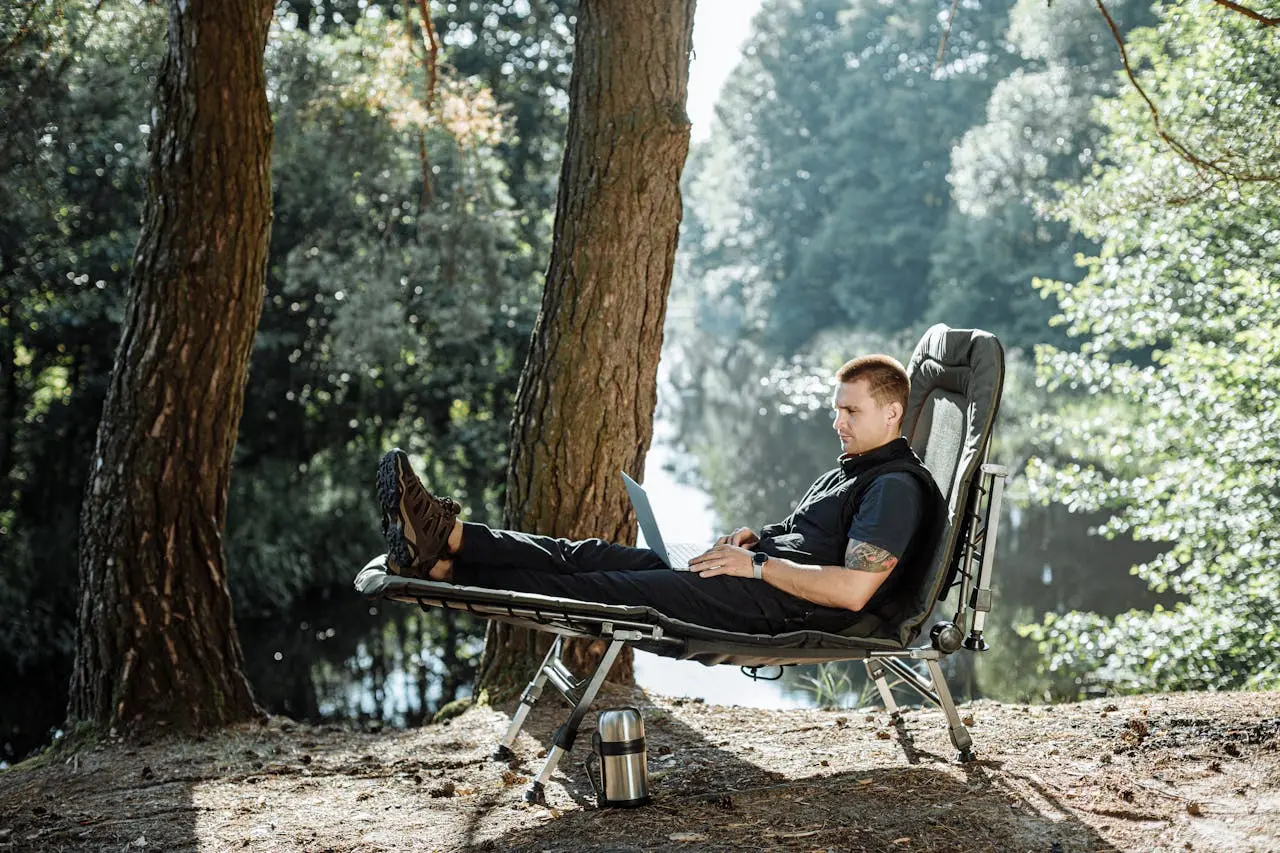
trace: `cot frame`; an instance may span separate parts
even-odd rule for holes
[[[548,683],[568,702],[571,711],[553,735],[551,749],[524,795],[525,802],[546,805],[545,785],[565,755],[572,750],[580,727],[621,650],[629,644],[670,657],[688,657],[688,642],[680,629],[685,626],[646,609],[588,603],[539,595],[492,590],[397,576],[385,573],[385,555],[369,563],[357,581],[357,588],[367,597],[414,604],[423,608],[444,607],[557,635],[519,700],[510,723],[493,754],[494,760],[512,760],[515,740]],[[989,648],[983,634],[992,603],[991,582],[1007,468],[983,463],[972,507],[965,512],[954,552],[945,559],[957,561],[959,590],[954,616],[933,626],[925,643],[896,648],[881,641],[859,642],[856,638],[828,635],[836,644],[826,647],[787,649],[760,643],[758,635],[737,635],[723,647],[727,663],[751,666],[753,651],[767,657],[770,663],[782,666],[861,659],[894,725],[902,726],[902,710],[891,689],[900,684],[944,711],[958,762],[974,761],[973,740],[958,712],[941,665],[943,659],[959,651],[980,652]],[[562,661],[564,638],[586,638],[609,642],[596,668],[584,677],[575,676]],[[925,674],[912,667],[915,661],[924,663]]]

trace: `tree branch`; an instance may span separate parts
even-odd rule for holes
[[[943,33],[940,41],[934,69],[935,74],[940,70],[947,42],[951,33],[959,4],[959,0],[952,0],[952,4],[948,16],[946,28]]]
[[[426,92],[424,100],[424,110],[430,114],[435,96],[438,79],[438,60],[439,44],[429,10],[428,0],[417,0],[419,10],[421,15],[426,53],[424,64],[426,75]],[[419,130],[419,155],[422,167],[423,185],[422,207],[425,209],[432,195],[432,187],[430,175],[430,168],[425,139],[425,131]]]
[[[1202,170],[1215,172],[1223,177],[1242,182],[1271,182],[1280,180],[1280,176],[1264,174],[1233,172],[1222,166],[1220,160],[1206,160],[1193,152],[1164,129],[1158,108],[1141,85],[1131,67],[1124,42],[1113,19],[1102,0],[1095,0],[1095,4],[1105,19],[1118,47],[1124,70],[1131,84],[1147,104],[1157,135],[1179,156]]]
[[[1280,18],[1275,18],[1267,17],[1229,0],[1213,0],[1216,4],[1235,12],[1239,13],[1258,22],[1263,26],[1270,27],[1280,25]]]

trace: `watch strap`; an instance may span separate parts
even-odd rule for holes
[[[757,553],[753,555],[752,561],[753,577],[758,580],[763,580],[763,566],[768,560],[768,556]],[[765,556],[763,560],[758,559],[759,556]]]

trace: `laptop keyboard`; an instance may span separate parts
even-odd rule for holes
[[[704,553],[707,549],[706,545],[699,543],[675,543],[665,545],[672,568],[688,568],[690,559]]]

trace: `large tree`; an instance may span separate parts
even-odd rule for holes
[[[234,627],[222,544],[230,469],[243,402],[249,357],[263,302],[271,212],[270,157],[272,135],[262,62],[273,5],[269,0],[176,0],[170,5],[168,48],[159,75],[151,143],[151,174],[120,345],[100,424],[81,516],[79,631],[69,710],[70,721],[136,732],[159,726],[188,730],[250,718],[258,713],[242,669],[242,655]]]
[[[558,192],[553,249],[541,309],[516,401],[504,520],[507,527],[570,538],[599,537],[618,542],[633,542],[637,529],[618,470],[641,473],[652,435],[658,359],[682,207],[679,182],[689,146],[690,126],[685,111],[695,0],[586,0],[579,6],[570,94],[570,119]],[[489,628],[479,687],[500,695],[518,684],[536,662],[538,640],[529,632],[495,624]],[[613,669],[614,680],[631,680],[631,658],[626,656]]]

